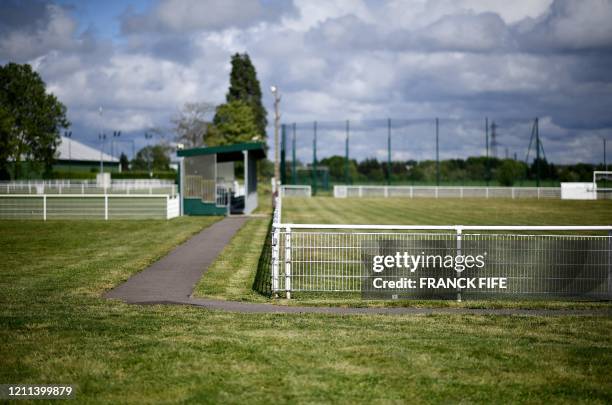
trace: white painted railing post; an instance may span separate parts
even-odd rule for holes
[[[360,186],[359,185],[358,192],[359,197],[362,197],[363,195],[363,188],[364,187]]]
[[[413,188],[415,187],[411,186],[410,187],[410,197],[412,200],[413,196]]]
[[[490,188],[486,187],[486,199],[490,198],[489,197],[489,189]]]
[[[461,256],[462,252],[462,227],[457,225],[456,230],[456,257]],[[461,293],[461,289],[457,287],[457,302],[461,302],[462,300]],[[457,277],[460,277],[461,273],[461,272],[457,271]]]
[[[45,193],[43,196],[43,220],[46,221],[47,219],[47,197]]]
[[[279,284],[279,247],[279,231],[277,227],[273,225],[273,231],[271,239],[272,249],[272,268],[271,275],[272,291],[275,296],[278,296]]]
[[[108,196],[106,193],[104,196],[104,219],[107,220],[108,220]]]
[[[512,186],[511,191],[512,199],[515,199],[515,188],[513,187]]]
[[[285,242],[285,280],[286,298],[291,299],[291,227],[286,227]]]
[[[464,191],[463,187],[460,187],[460,198],[463,199],[464,195]]]
[[[386,185],[384,188],[384,197],[387,198],[388,196],[388,188]]]
[[[537,199],[540,199],[540,187],[538,187],[537,190]]]

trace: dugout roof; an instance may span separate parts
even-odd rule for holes
[[[254,142],[256,143],[244,143],[210,147],[203,147],[186,149],[177,151],[177,155],[183,157],[188,157],[217,154],[217,162],[221,162],[238,161],[243,159],[243,151],[249,151],[249,158],[254,158],[255,160],[264,159],[266,156],[266,152],[264,143]]]

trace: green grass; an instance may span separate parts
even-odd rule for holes
[[[591,225],[612,224],[612,201],[588,201],[477,199],[417,199],[411,200],[396,198],[384,199],[283,198],[283,218],[284,222],[303,223],[417,224],[476,224],[499,225],[519,224],[534,225]],[[234,238],[195,289],[194,295],[229,300],[264,301],[264,297],[253,292],[251,287],[266,233],[268,220],[252,219]],[[432,300],[368,301],[362,299],[359,293],[303,293],[294,293],[292,300],[269,300],[278,305],[340,306],[349,307],[394,307],[398,306],[423,307],[554,309],[610,309],[610,302],[586,302],[539,300],[485,300],[457,302]]]
[[[0,383],[77,384],[76,403],[211,403],[332,402],[355,403],[388,402],[583,402],[608,403],[612,400],[612,381],[609,377],[612,355],[612,319],[608,317],[530,317],[439,315],[435,316],[355,316],[224,313],[183,306],[134,306],[99,298],[103,292],[139,271],[193,233],[215,220],[209,218],[185,218],[169,221],[134,221],[118,222],[74,221],[56,222],[0,221]],[[265,231],[259,218],[246,225],[253,239]],[[241,275],[242,282],[231,288],[244,288],[248,277]]]
[[[283,198],[283,221],[291,223],[356,224],[444,225],[607,225],[612,224],[612,200],[584,201],[553,200],[469,199],[448,199],[362,198],[338,199],[334,198]]]
[[[268,301],[264,296],[254,291],[252,287],[256,271],[268,229],[270,218],[250,218],[238,232],[220,254],[197,285],[194,292],[195,296],[228,300],[261,302]]]

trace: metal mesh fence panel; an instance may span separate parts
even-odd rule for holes
[[[587,298],[612,299],[612,237],[596,235],[555,235],[545,234],[531,235],[511,233],[468,233],[460,234],[440,232],[364,232],[356,231],[334,232],[311,230],[289,230],[282,228],[276,230],[278,265],[277,275],[271,274],[276,291],[317,291],[364,292],[364,283],[370,283],[373,276],[385,280],[414,279],[416,288],[397,288],[394,294],[401,298],[455,298],[460,293],[464,298],[503,297]],[[373,257],[398,256],[412,258],[412,266],[393,266],[380,273],[371,273]],[[459,278],[474,279],[476,284],[462,288],[444,286],[420,285],[421,279],[454,280]],[[505,278],[505,287],[493,284],[479,285],[480,279],[489,280]],[[473,265],[458,272],[459,259]],[[482,260],[482,267],[474,266],[474,260]],[[452,267],[446,266],[445,260],[451,260]]]

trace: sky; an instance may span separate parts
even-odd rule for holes
[[[386,158],[387,118],[391,118],[393,159],[431,159],[435,157],[435,117],[439,118],[440,158],[460,158],[485,154],[485,118],[497,124],[497,156],[526,157],[534,117],[539,117],[539,129],[547,159],[556,163],[603,162],[602,138],[612,139],[612,0],[334,0],[150,0],[146,1],[0,0],[0,63],[30,63],[47,84],[47,88],[67,106],[73,138],[99,148],[98,133],[122,130],[122,137],[113,150],[131,152],[130,139],[139,147],[145,146],[144,131],[161,127],[171,139],[171,120],[186,102],[224,103],[228,87],[231,54],[247,52],[254,63],[262,88],[264,105],[268,110],[268,133],[272,135],[273,99],[268,87],[275,84],[281,90],[281,122],[296,124],[297,155],[302,160],[310,159],[314,119],[317,123],[318,158],[343,153],[346,123],[349,119],[351,156]]]

